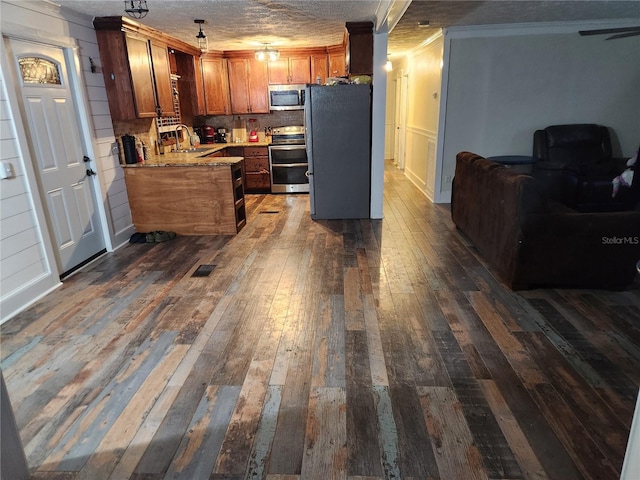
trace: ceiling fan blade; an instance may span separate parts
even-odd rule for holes
[[[606,38],[606,40],[609,40],[622,38],[640,35],[640,31],[635,31],[637,32],[630,32],[617,34]]]
[[[584,36],[604,34],[611,34],[631,32],[640,32],[640,25],[635,27],[629,27],[609,28],[605,29],[583,30],[579,31],[579,34]]]

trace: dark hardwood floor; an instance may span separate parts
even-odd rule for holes
[[[162,244],[131,244],[106,256],[66,280],[62,287],[1,327],[2,368],[34,479],[77,480],[124,479],[147,480],[172,479],[353,479],[614,479],[619,478],[640,380],[640,280],[626,291],[536,290],[515,293],[504,287],[450,220],[448,205],[433,205],[392,166],[386,166],[383,221],[310,221],[307,195],[248,196],[248,224],[237,237],[180,237]],[[192,276],[200,265],[213,265],[210,276]]]

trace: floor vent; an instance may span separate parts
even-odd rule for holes
[[[270,211],[266,210],[268,211],[264,211],[258,212],[261,214],[277,214],[281,212],[279,211]]]
[[[208,277],[215,267],[217,265],[209,265],[203,264],[205,265],[200,265],[194,272],[191,277]]]

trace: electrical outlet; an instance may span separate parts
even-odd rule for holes
[[[111,154],[115,155],[119,155],[119,145],[117,141],[115,142],[113,142],[111,148]]]
[[[0,163],[0,178],[5,179],[15,178],[15,172],[12,164],[9,162],[4,161]]]
[[[452,176],[450,175],[446,175],[444,179],[445,180],[445,184],[451,184],[452,182]]]

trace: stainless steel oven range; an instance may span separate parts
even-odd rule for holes
[[[271,178],[271,193],[304,193],[309,192],[308,164],[305,140],[305,130],[303,126],[285,126],[272,128],[272,139],[269,148],[269,158]]]

